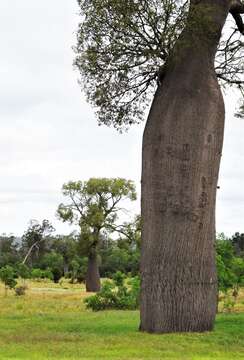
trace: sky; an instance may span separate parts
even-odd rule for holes
[[[141,164],[141,142],[144,124],[134,127],[128,132],[121,135],[112,128],[97,126],[94,110],[86,102],[77,82],[78,76],[72,65],[74,54],[72,48],[75,43],[75,33],[79,20],[76,0],[44,0],[40,1],[26,0],[0,0],[0,42],[1,46],[0,69],[0,233],[22,235],[27,228],[30,219],[49,219],[59,233],[69,233],[75,228],[62,223],[55,215],[58,205],[64,200],[61,191],[62,184],[70,180],[87,180],[91,177],[123,177],[135,181],[139,194],[140,188]],[[237,231],[244,232],[244,149],[243,145],[244,133],[244,120],[239,120],[233,117],[237,98],[229,93],[226,97],[226,121],[225,140],[220,174],[217,207],[217,232],[223,232],[230,235]],[[139,213],[139,197],[137,202],[130,206],[131,213]]]

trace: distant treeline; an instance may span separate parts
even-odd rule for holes
[[[63,276],[69,278],[74,282],[80,282],[84,281],[87,268],[87,257],[84,250],[84,243],[80,234],[72,233],[69,235],[52,235],[52,228],[50,224],[46,222],[44,232],[42,225],[36,222],[32,221],[31,225],[22,237],[18,238],[14,236],[0,235],[0,269],[8,265],[16,268],[21,264],[25,264],[29,270],[29,277],[45,277],[50,278],[57,282]],[[131,238],[129,240],[125,238],[111,239],[101,235],[98,251],[100,273],[102,277],[110,277],[118,271],[128,274],[135,275],[139,273],[139,243]]]
[[[10,265],[18,272],[19,267],[23,271],[23,263],[27,272],[24,277],[41,278],[49,278],[57,282],[64,276],[72,282],[84,282],[87,269],[87,256],[84,255],[84,243],[80,234],[72,233],[69,235],[52,235],[53,229],[50,223],[46,219],[40,224],[35,221],[31,222],[29,227],[21,238],[17,238],[13,236],[0,235],[0,269]],[[138,236],[120,237],[117,239],[112,239],[101,235],[98,251],[100,276],[104,277],[112,277],[117,271],[134,276],[139,274],[140,240]],[[218,274],[218,284],[221,291],[226,291],[232,288],[234,296],[238,294],[239,288],[244,285],[244,234],[235,233],[232,237],[228,238],[223,234],[218,235],[216,242],[216,259]]]

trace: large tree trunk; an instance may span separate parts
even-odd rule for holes
[[[96,292],[100,291],[101,284],[100,283],[100,278],[98,262],[97,254],[95,253],[91,253],[88,257],[88,265],[86,277],[86,291],[89,292]]]
[[[196,0],[191,2],[188,23],[179,39],[168,63],[165,77],[155,96],[144,132],[143,146],[142,193],[142,240],[141,273],[142,280],[141,295],[141,320],[140,329],[144,331],[163,333],[167,332],[204,331],[211,330],[215,319],[217,282],[216,276],[214,243],[215,237],[215,206],[217,182],[222,149],[224,125],[224,107],[222,95],[214,72],[214,58],[221,31],[227,16],[229,0]]]

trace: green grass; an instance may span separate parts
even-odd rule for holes
[[[213,359],[244,360],[244,313],[222,314],[217,317],[215,331],[211,333],[197,334],[187,334],[151,335],[138,332],[139,315],[138,311],[110,311],[95,313],[85,310],[82,300],[85,296],[84,289],[77,286],[54,286],[49,283],[34,283],[24,297],[16,297],[10,293],[5,299],[0,288],[0,360],[20,359],[33,360],[86,360],[90,359],[108,360],[112,359],[121,360],[147,360],[171,359],[178,360],[203,360]]]

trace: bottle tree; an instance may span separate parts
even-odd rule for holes
[[[82,254],[88,257],[88,263],[86,277],[86,291],[96,292],[100,290],[100,279],[98,257],[98,248],[103,236],[111,233],[115,231],[120,232],[120,227],[118,223],[120,213],[123,209],[120,204],[125,200],[136,200],[136,195],[135,186],[132,181],[120,178],[92,178],[87,181],[71,181],[63,185],[63,194],[68,201],[59,205],[57,212],[58,217],[63,221],[72,223],[79,225],[80,229],[80,247]]]
[[[220,86],[234,86],[242,92],[243,88],[243,45],[241,37],[244,31],[241,15],[244,11],[244,3],[236,0],[133,0],[124,1],[111,0],[78,0],[81,14],[81,22],[78,29],[75,64],[81,75],[80,83],[90,102],[96,107],[99,124],[113,125],[119,130],[143,119],[146,106],[152,101],[143,137],[142,162],[142,235],[141,275],[142,279],[141,296],[141,330],[151,332],[205,331],[213,328],[216,310],[216,298],[217,284],[214,243],[215,237],[215,208],[217,181],[222,150],[225,111]],[[229,14],[234,21],[230,24],[226,21]]]

